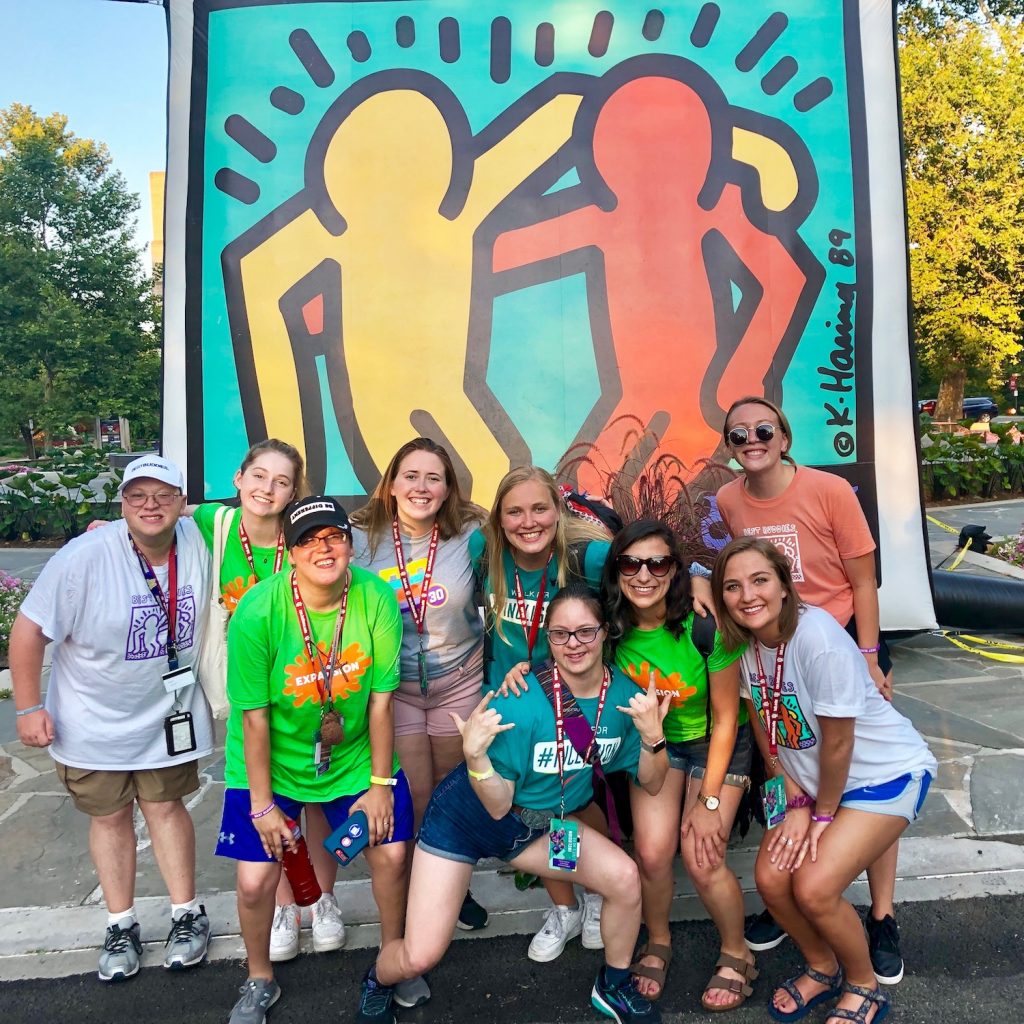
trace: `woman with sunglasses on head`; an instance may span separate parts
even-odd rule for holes
[[[839,998],[826,1023],[878,1024],[888,1013],[888,1000],[879,990],[860,916],[842,895],[858,874],[894,844],[919,811],[938,765],[912,724],[882,698],[853,639],[825,610],[802,605],[792,578],[789,558],[767,539],[746,537],[730,542],[718,557],[711,580],[723,635],[730,643],[745,642],[741,688],[757,715],[756,737],[770,774],[764,802],[768,822],[755,867],[756,885],[770,911],[795,942],[806,960],[806,968],[775,990],[768,1012],[776,1021],[798,1021],[816,1005]]]
[[[568,510],[550,473],[536,466],[526,466],[512,470],[500,481],[493,506],[482,531],[471,537],[469,549],[483,597],[486,633],[485,688],[499,690],[509,674],[517,682],[551,657],[543,622],[548,602],[573,579],[598,588],[609,545],[607,532],[575,516]],[[554,906],[528,948],[528,956],[539,963],[556,960],[569,940],[581,934],[585,948],[601,948],[601,900],[598,894],[586,894],[581,906],[571,883],[559,880],[544,882]],[[592,828],[604,829],[603,813],[593,804],[584,813]]]
[[[365,850],[384,942],[401,936],[406,894],[405,843],[413,837],[413,813],[408,784],[394,754],[392,694],[397,685],[403,623],[390,587],[372,574],[351,565],[351,531],[345,510],[332,498],[314,495],[288,507],[282,527],[291,568],[252,588],[239,604],[229,627],[228,691],[231,707],[225,751],[225,798],[217,854],[236,860],[239,917],[249,972],[229,1024],[260,1024],[280,994],[269,953],[276,891],[285,851],[295,852],[293,825],[304,805],[318,805],[334,829],[359,810],[365,812],[371,845]]]
[[[721,939],[720,956],[702,998],[702,1007],[709,1012],[723,1012],[740,1006],[751,993],[758,972],[743,937],[744,914],[741,887],[726,861],[726,848],[740,800],[749,783],[751,744],[749,725],[739,697],[739,660],[742,648],[728,649],[717,634],[706,663],[693,641],[689,578],[682,565],[675,535],[662,521],[640,520],[626,526],[614,540],[601,584],[616,664],[642,689],[653,683],[672,703],[664,724],[671,769],[658,795],[631,788],[635,852],[640,868],[647,944],[639,950],[633,968],[641,992],[650,999],[661,996],[672,957],[669,912],[674,892],[673,862],[680,845],[684,863],[698,894],[717,927]]]
[[[399,980],[424,973],[440,960],[449,945],[461,898],[477,861],[495,856],[522,870],[545,877],[573,879],[603,896],[604,961],[591,992],[592,1006],[621,1024],[657,1024],[660,1014],[636,989],[628,967],[640,925],[639,882],[635,865],[626,853],[588,825],[575,813],[591,799],[594,771],[627,770],[648,793],[657,794],[668,770],[661,727],[668,701],[660,704],[652,686],[640,691],[617,670],[603,663],[604,622],[599,596],[580,582],[569,582],[549,602],[546,621],[554,666],[529,676],[529,688],[519,697],[496,697],[489,691],[466,721],[452,714],[461,732],[465,759],[435,790],[423,821],[414,858],[404,940],[384,944],[376,966],[367,974],[367,991],[376,994],[374,1015],[361,1018],[359,1024],[394,1021],[389,991]]]
[[[475,578],[467,545],[487,513],[464,498],[447,449],[422,436],[404,444],[389,463],[368,502],[353,515],[353,561],[381,578],[392,588],[401,610],[404,629],[401,662],[401,683],[394,696],[396,752],[411,785],[417,829],[434,787],[462,760],[462,742],[449,712],[467,717],[479,701],[483,677],[483,629],[477,604]],[[459,925],[468,930],[485,927],[488,912],[467,893]],[[398,993],[399,1004],[409,1006],[410,991]],[[424,984],[415,1001],[424,1001],[429,996]]]
[[[792,560],[794,582],[802,601],[826,610],[855,640],[871,677],[887,701],[892,695],[891,658],[879,631],[879,612],[874,540],[851,484],[834,474],[796,464],[791,453],[793,438],[789,422],[780,407],[761,397],[744,397],[731,404],[725,418],[724,437],[732,455],[745,473],[719,489],[717,497],[720,514],[732,537],[760,536],[775,542]],[[894,905],[898,845],[892,846],[868,871],[872,903],[867,926],[876,976],[882,984],[896,984],[904,977]],[[753,949],[770,949],[786,937],[767,913],[753,922],[747,936]]]

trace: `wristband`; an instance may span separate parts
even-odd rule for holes
[[[477,772],[467,767],[467,771],[470,777],[478,781],[484,781],[495,775],[495,771],[492,764],[485,772]]]
[[[825,815],[811,814],[811,821],[819,823],[830,823],[834,821],[834,815]]]
[[[22,717],[45,709],[45,704],[40,703],[30,707],[16,711],[16,717]]]
[[[397,778],[395,777],[388,778],[376,776],[371,774],[370,779],[370,785],[380,785],[393,787],[397,785]]]
[[[789,799],[787,797],[787,808],[805,808],[814,806],[815,799],[806,794],[801,794]]]
[[[249,818],[253,820],[264,817],[270,813],[276,808],[276,802],[271,802],[267,807],[260,811],[256,812],[249,812]]]
[[[877,644],[871,647],[860,647],[859,649],[860,653],[865,654],[876,654],[880,652],[881,648],[881,644]]]

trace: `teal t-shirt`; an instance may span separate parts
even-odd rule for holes
[[[228,613],[233,614],[242,596],[258,582],[273,575],[277,552],[277,547],[253,547],[252,551],[255,573],[246,558],[238,530],[241,519],[241,508],[230,510],[228,525],[228,534],[221,566],[220,579],[221,595]],[[198,505],[193,512],[193,519],[209,549],[213,548],[216,512],[224,505],[214,502]],[[286,552],[282,559],[282,569],[290,569]]]
[[[615,652],[615,662],[636,685],[647,689],[653,676],[659,696],[672,693],[672,703],[664,724],[665,737],[672,742],[684,742],[705,737],[708,694],[708,681],[703,658],[690,639],[694,613],[690,612],[684,623],[684,627],[677,641],[665,625],[654,630],[631,629],[619,643]],[[716,631],[713,649],[708,661],[708,668],[712,673],[725,668],[740,659],[746,644],[731,652],[723,646],[720,635]],[[745,706],[740,704],[739,725],[748,721]]]
[[[242,721],[244,710],[269,707],[271,786],[276,793],[306,802],[324,802],[367,790],[372,769],[367,710],[371,692],[391,692],[399,685],[399,657],[403,633],[401,616],[391,588],[377,576],[353,566],[346,615],[331,684],[333,704],[344,718],[344,741],[332,749],[330,768],[318,778],[313,763],[313,736],[320,722],[321,706],[317,682],[322,672],[310,664],[292,598],[289,573],[282,572],[248,591],[230,621],[228,633],[228,695],[231,706],[225,750],[225,783],[228,788],[248,788],[243,746]],[[311,630],[322,655],[326,660],[338,612],[309,613]]]
[[[560,805],[560,785],[557,767],[555,714],[552,705],[536,677],[532,673],[528,678],[529,689],[520,696],[497,697],[489,705],[501,714],[503,723],[514,722],[515,728],[497,734],[488,752],[495,772],[515,784],[514,804],[537,810],[557,810]],[[626,706],[637,688],[617,669],[613,668],[598,735],[602,767],[605,772],[625,770],[635,777],[640,755],[640,737],[630,717],[617,710],[617,706]],[[565,805],[567,814],[585,806],[593,797],[593,768],[584,764],[566,734],[565,743]],[[576,701],[592,727],[597,713],[597,696]]]
[[[504,640],[497,632],[492,622],[488,620],[491,660],[485,666],[484,689],[499,687],[510,669],[519,662],[531,660],[536,667],[550,658],[546,632],[541,624],[531,658],[528,655],[527,637],[518,613],[514,584],[515,566],[511,554],[505,550],[503,567],[506,583],[505,609],[500,610]],[[581,568],[583,576],[589,585],[598,590],[610,546],[610,542],[594,540],[587,543]],[[523,590],[528,622],[532,622],[544,569],[528,571],[520,569],[519,576]],[[483,533],[477,530],[469,539],[469,553],[475,572],[480,576],[486,543]],[[553,559],[547,574],[541,620],[543,624],[549,602],[558,593],[557,562]],[[493,607],[493,592],[487,580],[482,580],[482,589],[486,600]],[[488,577],[494,569],[488,566]]]

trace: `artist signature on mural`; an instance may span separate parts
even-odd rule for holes
[[[819,386],[821,391],[829,393],[829,399],[822,404],[828,417],[825,426],[839,428],[833,436],[833,447],[840,457],[847,458],[854,454],[853,418],[846,396],[854,390],[854,375],[853,309],[858,285],[854,282],[837,282],[836,289],[839,300],[839,308],[836,316],[833,346],[829,354],[829,366],[818,366],[818,373],[823,378]],[[830,248],[827,257],[833,265],[852,268],[855,263],[853,253],[843,245],[852,237],[849,232],[836,228],[829,233]],[[825,327],[833,327],[831,321],[826,321]]]

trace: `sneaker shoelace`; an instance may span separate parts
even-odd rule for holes
[[[290,931],[294,930],[294,914],[288,905],[284,905],[277,908],[272,925],[272,931],[279,931],[283,929]]]
[[[256,980],[250,979],[240,987],[239,991],[243,998],[241,1002],[244,1009],[257,1008],[261,1008],[261,1001],[267,994],[268,990],[266,986],[260,987]]]
[[[360,1009],[368,1016],[374,1016],[383,1015],[389,1004],[392,994],[391,989],[384,986],[367,978],[364,983]]]
[[[640,1015],[650,1012],[651,1003],[637,990],[635,979],[631,976],[624,984],[614,989],[621,1001],[627,1006],[631,1013]]]
[[[141,942],[135,935],[131,929],[122,929],[116,924],[109,927],[104,944],[104,950],[113,953],[124,953],[130,943],[137,953],[141,953]]]
[[[315,916],[322,921],[338,924],[342,924],[342,917],[340,909],[334,899],[323,899],[316,904],[314,910]]]
[[[169,934],[165,944],[168,945],[190,941],[195,931],[195,915],[191,912],[185,912],[180,918],[173,920]]]
[[[549,912],[541,931],[550,935],[562,935],[567,929],[568,918],[573,909],[560,905],[552,908]]]

